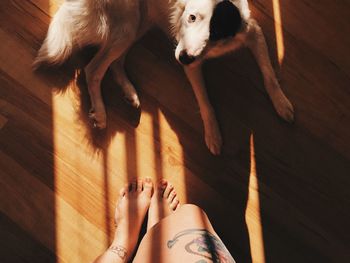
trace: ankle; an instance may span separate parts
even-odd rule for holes
[[[114,234],[114,238],[112,242],[112,245],[120,245],[126,247],[128,247],[127,246],[129,242],[130,236],[128,232],[128,227],[123,226],[122,224],[118,224],[117,226]]]
[[[140,231],[140,229],[136,229],[134,225],[130,227],[133,229],[129,229],[129,226],[121,223],[119,224],[118,224],[116,229],[115,231],[114,238],[110,247],[116,247],[123,248],[126,252],[128,257],[132,254],[136,246],[138,238]]]
[[[117,244],[112,243],[110,247],[109,247],[107,251],[113,254],[119,258],[119,259],[124,260],[121,262],[123,262],[128,258],[130,253],[125,246],[124,246]]]

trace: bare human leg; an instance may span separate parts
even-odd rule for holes
[[[154,193],[151,200],[151,204],[149,209],[148,216],[147,230],[149,230],[161,220],[166,217],[170,215],[178,209],[180,205],[180,203],[175,190],[173,186],[167,181],[163,179],[156,185]]]
[[[153,195],[149,211],[149,223],[147,233],[143,238],[133,262],[136,263],[160,263],[165,262],[173,263],[184,262],[207,263],[213,262],[230,263],[236,263],[223,243],[215,232],[207,216],[202,209],[194,205],[179,205],[173,201],[176,197],[170,197],[177,194],[172,194],[174,191],[170,183],[166,182],[157,186],[159,190],[155,190],[155,194]],[[156,209],[156,207],[159,211],[159,206],[164,207],[164,209],[168,208],[167,212],[161,217]],[[157,198],[156,191],[159,191]]]
[[[120,191],[115,213],[115,219],[116,227],[114,240],[109,248],[100,256],[93,263],[120,263],[127,262],[135,249],[142,224],[148,209],[150,205],[153,188],[153,184],[150,178],[135,180],[128,184]]]

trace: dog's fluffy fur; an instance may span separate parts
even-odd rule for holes
[[[62,64],[71,54],[75,50],[88,45],[95,45],[100,47],[98,52],[85,69],[92,108],[90,116],[94,121],[96,128],[106,128],[106,117],[105,108],[101,96],[100,83],[108,67],[112,69],[115,79],[122,87],[126,98],[134,107],[139,107],[139,101],[136,91],[126,75],[124,69],[124,62],[125,54],[131,45],[149,29],[154,26],[158,26],[171,37],[175,38],[177,42],[175,53],[176,59],[183,64],[185,72],[192,86],[198,102],[204,125],[205,139],[207,146],[213,154],[219,154],[221,149],[222,141],[219,128],[212,108],[206,93],[203,78],[201,74],[201,64],[206,59],[219,56],[232,51],[244,45],[251,49],[263,74],[265,87],[279,115],[287,121],[293,121],[293,107],[283,93],[277,81],[271,65],[263,33],[256,21],[251,18],[247,0],[66,0],[55,15],[50,25],[47,36],[41,48],[35,61],[35,65],[46,64]]]

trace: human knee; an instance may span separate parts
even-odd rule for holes
[[[207,215],[203,209],[196,205],[192,204],[183,204],[185,205],[181,205],[180,209],[179,207],[179,213],[180,211],[182,212],[188,216],[188,215],[193,216],[198,216],[207,218]]]

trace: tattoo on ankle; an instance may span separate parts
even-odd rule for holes
[[[173,239],[169,240],[167,243],[168,248],[171,249],[183,236],[187,236],[189,235],[193,236],[189,242],[187,240],[184,248],[187,252],[191,254],[200,256],[212,262],[217,263],[236,263],[232,257],[227,249],[221,240],[215,236],[205,229],[189,229],[180,232],[175,235]],[[201,259],[195,263],[204,263],[208,261]]]
[[[109,247],[109,250],[114,253],[118,255],[120,258],[124,260],[125,259],[127,254],[127,250],[124,247],[116,245],[117,246],[113,246]]]

